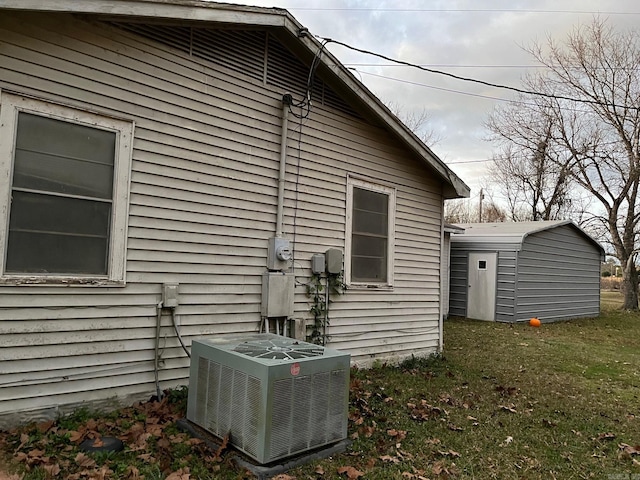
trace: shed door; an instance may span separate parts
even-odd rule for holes
[[[467,317],[472,319],[487,320],[495,321],[496,289],[497,261],[497,253],[469,253],[468,280],[467,313]]]

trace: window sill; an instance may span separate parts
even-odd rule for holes
[[[113,280],[103,277],[85,277],[39,276],[5,276],[0,278],[0,286],[75,286],[98,287],[123,287],[127,285],[124,280]]]
[[[392,285],[372,284],[348,284],[346,288],[349,290],[354,290],[369,291],[373,292],[378,291],[393,291],[394,287]]]

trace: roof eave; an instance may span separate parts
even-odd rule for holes
[[[31,0],[0,0],[0,8],[7,9],[30,11],[85,14],[92,15],[101,15],[119,17],[140,17],[160,19],[209,22],[228,24],[282,27],[286,24],[285,9],[253,7],[202,1],[184,0],[113,0],[109,1],[101,0],[59,0],[53,1]]]

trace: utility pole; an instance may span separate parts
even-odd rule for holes
[[[479,201],[479,223],[482,223],[483,203],[484,196],[482,187],[480,190]]]

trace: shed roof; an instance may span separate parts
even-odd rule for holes
[[[485,242],[511,244],[522,244],[527,236],[539,232],[556,228],[567,225],[571,227],[597,247],[604,256],[604,249],[599,243],[573,222],[569,220],[556,220],[548,221],[508,222],[456,224],[460,227],[464,229],[464,233],[459,235],[452,236],[452,242]]]
[[[465,232],[464,231],[464,227],[463,229],[461,226],[445,222],[444,227],[444,231],[447,233],[452,233],[456,234]]]
[[[205,24],[209,23],[227,27],[267,28],[276,33],[281,41],[312,58],[319,54],[320,60],[319,71],[329,79],[338,92],[357,104],[399,140],[406,147],[417,155],[428,169],[438,175],[445,185],[443,191],[445,198],[469,197],[469,187],[405,125],[335,57],[285,9],[235,5],[208,1],[186,0],[61,0],[52,1],[32,0],[0,0],[0,10],[5,9],[83,14],[112,20],[155,21]]]

